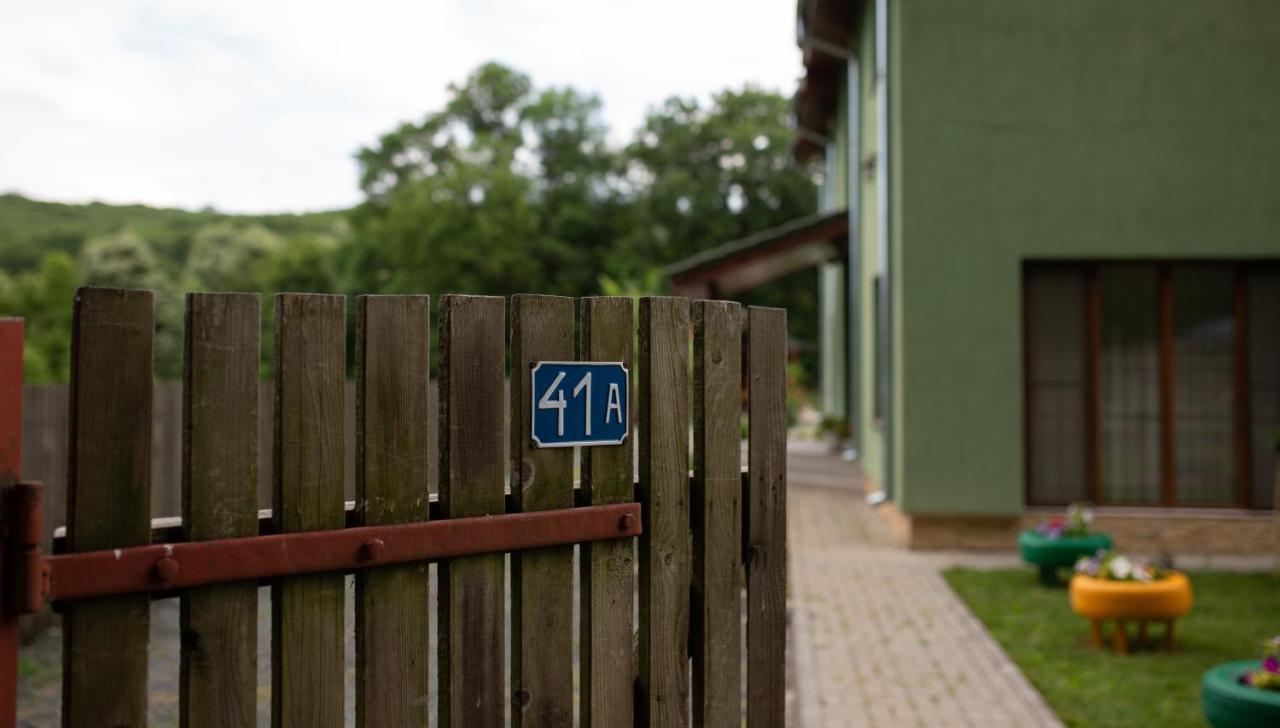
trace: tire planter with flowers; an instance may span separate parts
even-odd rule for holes
[[[1280,690],[1262,689],[1245,684],[1242,680],[1246,675],[1264,669],[1260,660],[1231,661],[1214,667],[1205,673],[1201,681],[1201,700],[1202,710],[1208,723],[1215,728],[1243,728],[1257,726],[1280,726]]]
[[[1079,560],[1069,586],[1070,604],[1074,612],[1091,620],[1093,642],[1102,645],[1104,621],[1112,619],[1115,623],[1113,641],[1116,651],[1128,652],[1128,638],[1125,627],[1127,622],[1137,622],[1139,641],[1146,641],[1148,623],[1157,622],[1164,624],[1166,647],[1173,649],[1176,620],[1189,612],[1192,605],[1192,591],[1189,579],[1179,572],[1167,571],[1139,562],[1133,562],[1125,557],[1108,554]]]
[[[1067,508],[1066,517],[1057,517],[1019,534],[1018,545],[1021,558],[1027,563],[1038,567],[1041,582],[1047,585],[1059,585],[1058,574],[1059,569],[1073,567],[1078,559],[1111,549],[1112,541],[1106,534],[1089,532],[1093,518],[1091,508],[1082,504],[1073,504]]]
[[[1023,561],[1038,567],[1041,582],[1051,585],[1058,583],[1058,570],[1065,568],[1072,568],[1079,558],[1112,548],[1112,541],[1108,535],[1100,533],[1093,533],[1082,536],[1062,536],[1055,538],[1048,537],[1033,529],[1021,532],[1018,539],[1019,552]]]

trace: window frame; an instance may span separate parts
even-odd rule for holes
[[[1085,292],[1084,332],[1085,386],[1083,409],[1085,438],[1084,451],[1085,493],[1093,504],[1111,507],[1226,509],[1259,510],[1253,504],[1253,420],[1250,408],[1250,343],[1249,276],[1256,269],[1280,268],[1280,259],[1115,259],[1099,260],[1041,259],[1024,260],[1021,267],[1020,306],[1022,345],[1022,427],[1024,470],[1024,502],[1029,506],[1061,506],[1067,504],[1037,497],[1033,489],[1032,431],[1033,383],[1029,301],[1031,278],[1038,271],[1069,268],[1081,274]],[[1176,423],[1173,359],[1174,319],[1173,270],[1180,265],[1230,265],[1234,280],[1233,424],[1232,435],[1234,481],[1231,502],[1219,504],[1183,504],[1177,500],[1175,427]],[[1098,272],[1104,265],[1154,265],[1158,272],[1159,310],[1159,428],[1160,496],[1157,503],[1104,500],[1102,490],[1101,366],[1102,298]]]

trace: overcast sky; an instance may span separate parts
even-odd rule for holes
[[[314,210],[347,206],[359,200],[353,152],[402,120],[417,119],[442,105],[446,87],[486,60],[499,60],[531,75],[538,86],[567,84],[599,94],[615,141],[627,139],[650,106],[671,95],[700,95],[749,82],[790,94],[801,71],[795,41],[795,0],[664,0],[628,1],[444,0],[333,2],[281,0],[129,1],[3,0],[0,11],[0,190],[51,200],[149,204],[242,212]]]

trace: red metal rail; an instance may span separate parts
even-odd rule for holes
[[[42,485],[23,482],[11,490],[6,516],[12,572],[7,586],[19,612],[36,612],[46,601],[59,602],[130,593],[177,590],[214,583],[265,579],[318,572],[347,571],[361,568],[637,536],[641,533],[640,504],[631,503],[431,521],[389,526],[372,526],[194,542],[187,542],[44,556],[37,550],[41,531]]]
[[[21,319],[3,318],[0,322],[0,494],[8,494],[19,478],[21,469],[21,440],[24,324]],[[16,722],[16,694],[19,630],[17,610],[8,593],[0,594],[0,726],[13,726]],[[0,568],[0,583],[10,580],[12,568],[6,548]],[[2,533],[5,544],[10,543],[11,534]],[[0,591],[9,591],[0,585]]]

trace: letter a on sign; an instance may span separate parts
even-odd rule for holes
[[[611,383],[609,386],[608,403],[605,418],[605,423],[608,424],[611,420],[612,416],[616,414],[618,423],[624,422],[622,411],[621,396],[619,386],[615,383]]]
[[[626,441],[628,434],[628,412],[629,372],[621,362],[561,362],[543,361],[534,363],[531,372],[531,439],[536,447],[559,447],[616,445]]]

